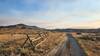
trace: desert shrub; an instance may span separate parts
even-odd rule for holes
[[[99,40],[97,41],[100,41],[100,37],[99,37],[95,39]]]
[[[85,36],[81,37],[78,38],[80,39],[87,40],[91,40],[92,41],[97,40],[93,37]]]

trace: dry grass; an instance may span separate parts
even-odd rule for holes
[[[76,37],[75,38],[79,43],[83,49],[84,49],[87,54],[87,56],[100,56],[100,41],[98,39],[94,40],[93,38],[95,37],[91,36],[93,37],[88,37],[91,35],[88,36]]]
[[[47,56],[50,51],[57,46],[59,46],[59,44],[64,42],[65,40],[65,35],[66,37],[65,33],[58,32],[54,32],[42,30],[27,29],[4,29],[0,31],[0,56],[5,56],[3,55],[10,54],[6,56],[15,55],[15,56],[18,55],[23,56],[21,55],[28,56]],[[35,47],[35,51],[33,53],[33,51],[30,44],[29,45],[29,41],[25,44],[24,48],[21,48],[22,43],[23,44],[27,37],[26,35],[27,33],[32,40],[33,41],[35,42],[31,42],[33,43]],[[42,35],[46,34],[48,36],[38,37],[37,38],[39,32],[42,32]],[[34,41],[35,40],[38,39],[40,40]],[[45,32],[47,33],[44,33]]]

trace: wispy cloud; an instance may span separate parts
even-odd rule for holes
[[[12,1],[5,0],[4,2],[0,1],[0,12],[3,12],[1,13],[0,14],[0,25],[6,25],[10,24],[23,23],[31,25],[36,25],[46,28],[95,28],[99,27],[100,22],[95,20],[99,20],[100,16],[100,1],[96,0],[11,0],[15,3],[10,2]],[[93,25],[91,25],[87,23],[91,23]]]

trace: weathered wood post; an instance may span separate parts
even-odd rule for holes
[[[29,40],[30,43],[33,51],[35,51],[35,47],[32,42],[32,41],[28,35],[27,33],[26,35],[27,37],[25,41],[22,45],[21,47],[23,48],[27,41]]]

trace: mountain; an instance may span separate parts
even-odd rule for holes
[[[0,26],[0,28],[11,28],[24,29],[42,29],[44,28],[40,28],[36,26],[31,26],[23,24],[18,24],[14,25],[4,26]]]

